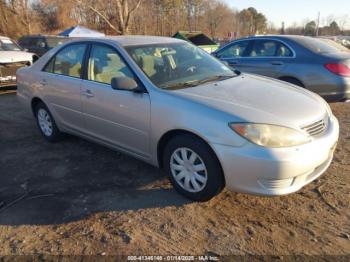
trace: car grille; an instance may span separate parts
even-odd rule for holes
[[[26,61],[24,62],[8,63],[4,64],[0,64],[0,82],[10,81],[15,79],[17,69],[22,68],[20,67],[28,66],[30,62]]]
[[[322,134],[327,129],[328,123],[328,116],[327,116],[322,119],[315,122],[309,125],[302,127],[302,131],[303,130],[311,136],[317,136]]]

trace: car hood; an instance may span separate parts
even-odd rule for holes
[[[327,111],[327,106],[322,98],[315,94],[290,84],[264,77],[246,74],[241,75],[227,80],[174,91],[176,94],[225,112],[236,118],[231,121],[251,122],[258,123],[266,123],[286,126],[298,128],[324,118]]]
[[[22,51],[0,51],[0,63],[10,63],[26,61],[32,61],[33,55],[35,54],[31,53]]]

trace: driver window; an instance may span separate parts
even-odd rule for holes
[[[130,70],[124,62],[119,55],[114,49],[107,46],[101,45],[93,45],[89,61],[88,72],[88,80],[107,84],[111,84],[112,78],[117,77],[126,77],[134,79],[134,76]]]
[[[234,43],[227,47],[220,52],[218,53],[218,57],[223,58],[236,58],[243,57],[245,56],[245,52],[248,47],[249,43],[249,41],[240,41],[242,42]]]

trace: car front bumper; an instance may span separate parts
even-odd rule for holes
[[[333,155],[339,135],[339,126],[338,121],[333,115],[327,130],[321,136],[316,138],[311,142],[301,146],[286,148],[267,148],[248,143],[241,147],[235,147],[216,144],[211,144],[218,157],[223,169],[227,188],[233,191],[268,196],[273,196],[289,194],[297,191],[324,173],[331,163],[333,158]]]
[[[11,79],[9,79],[9,78],[5,80],[4,79],[0,79],[0,87],[7,87],[14,86],[16,85],[16,81],[15,77]]]
[[[4,63],[0,63],[0,87],[16,85],[16,72],[19,68],[30,65],[32,63],[29,61],[26,61],[22,62]]]

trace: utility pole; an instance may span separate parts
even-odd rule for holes
[[[319,33],[320,18],[320,12],[318,12],[317,24],[316,29],[316,37],[318,37]]]

